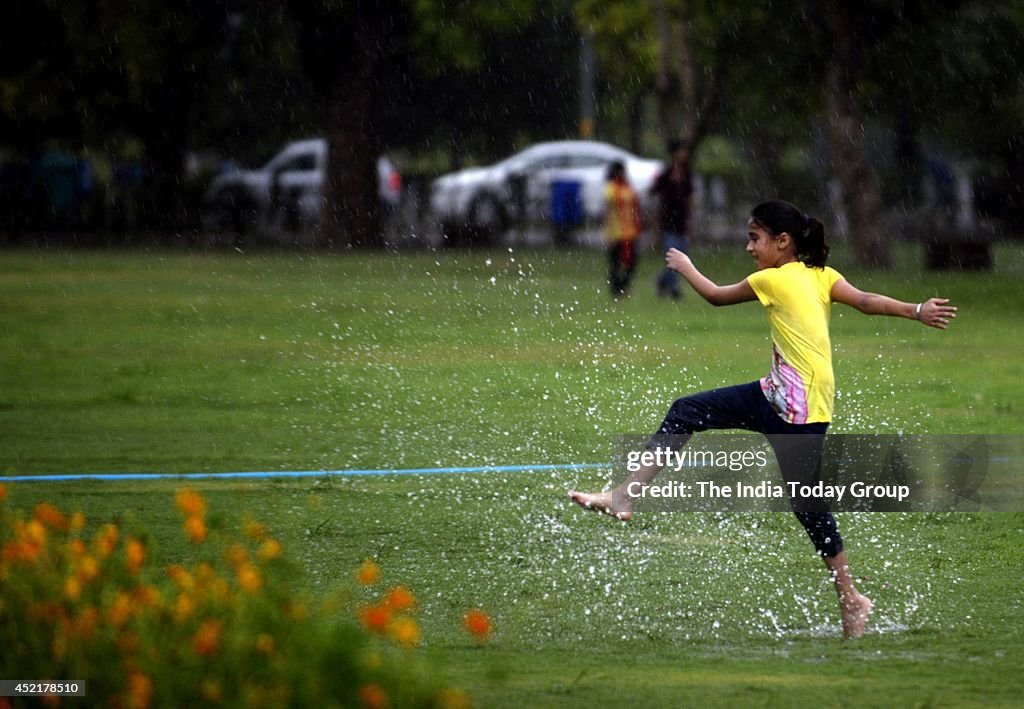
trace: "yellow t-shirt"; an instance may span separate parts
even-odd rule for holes
[[[747,280],[766,310],[771,328],[773,356],[769,374],[761,380],[761,387],[766,397],[782,418],[791,423],[800,424],[831,421],[834,401],[834,382],[829,331],[832,286],[843,277],[831,267],[813,268],[801,262],[791,262],[777,268],[764,269],[748,276]]]
[[[640,233],[638,198],[634,190],[628,184],[611,181],[607,185],[605,191],[605,203],[606,211],[604,232],[606,243],[612,243],[619,241],[633,241]]]

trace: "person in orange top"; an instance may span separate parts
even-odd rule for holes
[[[608,182],[605,193],[605,241],[608,247],[609,271],[608,279],[613,297],[627,295],[629,287],[636,265],[636,241],[641,231],[641,223],[637,195],[628,181],[624,163],[617,161],[608,166]]]

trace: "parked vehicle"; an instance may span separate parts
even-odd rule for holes
[[[602,216],[608,166],[615,161],[622,161],[626,166],[628,179],[641,198],[642,207],[646,207],[649,187],[664,165],[660,161],[642,158],[610,144],[594,141],[558,141],[537,144],[489,167],[470,168],[442,176],[431,183],[430,210],[446,236],[468,232],[480,239],[489,239],[516,223],[549,222],[556,185],[577,184],[583,219],[596,222]]]
[[[235,170],[223,173],[214,179],[205,194],[202,220],[204,228],[212,230],[231,229],[241,232],[252,226],[274,227],[278,226],[309,227],[317,222],[322,204],[328,152],[326,139],[310,139],[290,143],[262,167],[252,170]],[[390,210],[397,208],[401,198],[402,184],[400,175],[386,156],[378,158],[378,191],[383,205]]]

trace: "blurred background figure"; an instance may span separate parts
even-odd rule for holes
[[[625,164],[619,160],[609,166],[607,176],[607,185],[605,195],[605,239],[608,246],[609,270],[608,278],[612,295],[616,297],[627,295],[630,284],[636,265],[636,243],[641,231],[641,222],[637,196],[626,176]]]
[[[655,225],[656,234],[660,237],[662,253],[666,254],[673,248],[688,254],[688,244],[687,237],[693,191],[693,183],[690,164],[690,147],[680,140],[672,140],[667,145],[670,156],[670,164],[656,179],[650,190],[652,196],[656,197],[658,202]],[[657,282],[657,292],[659,296],[667,296],[676,299],[681,297],[678,274],[666,267],[659,275]]]

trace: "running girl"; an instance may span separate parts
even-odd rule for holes
[[[751,211],[746,251],[754,258],[757,271],[738,283],[721,287],[702,274],[686,254],[673,248],[666,255],[667,266],[682,275],[694,290],[712,305],[720,306],[759,300],[766,310],[772,335],[772,361],[769,374],[759,381],[695,394],[675,400],[652,441],[687,440],[692,433],[712,429],[742,429],[764,433],[773,447],[786,481],[813,481],[819,477],[824,436],[833,414],[834,382],[828,325],[832,301],[846,304],[865,314],[904,317],[943,330],[957,314],[947,299],[933,298],[914,304],[857,289],[826,264],[828,255],[823,224],[787,202],[775,200],[760,204]],[[861,637],[873,602],[856,589],[835,519],[826,506],[813,507],[791,500],[795,513],[828,568],[839,598],[844,636]],[[633,499],[627,492],[631,483],[649,484],[662,468],[653,465],[639,468],[612,490],[598,493],[569,492],[570,498],[580,505],[627,521],[633,514]]]

